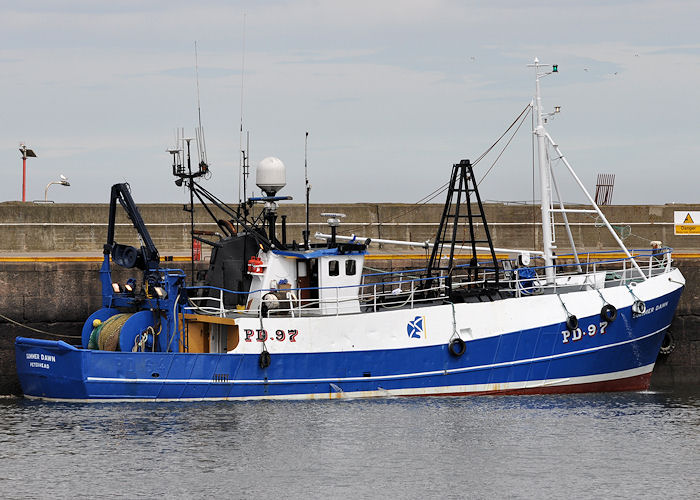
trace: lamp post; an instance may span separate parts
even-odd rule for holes
[[[19,148],[22,155],[23,163],[23,172],[22,195],[22,201],[25,202],[26,200],[26,161],[28,157],[35,157],[37,156],[33,150],[26,147],[26,145],[22,143]]]
[[[53,181],[48,184],[47,185],[45,189],[45,198],[44,203],[48,203],[47,197],[48,193],[48,190],[50,186],[56,184],[68,187],[70,186],[70,184],[67,179],[64,175],[60,175],[60,180],[58,181]]]

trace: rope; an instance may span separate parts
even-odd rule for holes
[[[0,314],[0,318],[2,318],[9,322],[14,324],[20,327],[30,330],[34,332],[43,334],[55,337],[64,338],[78,339],[82,339],[82,336],[77,336],[61,334],[57,334],[38,329],[34,328],[18,322],[4,315]]]
[[[625,285],[629,292],[636,301],[641,301],[635,294],[631,288],[628,283],[625,283]]]
[[[567,319],[570,315],[571,317],[571,313],[568,310],[568,309],[564,303],[559,293],[555,293],[555,294],[559,300],[567,315]]]
[[[450,336],[450,341],[456,337],[462,340],[458,332],[457,333],[456,322],[456,318],[455,307],[453,302],[450,302],[451,307],[452,311],[452,324],[453,332],[451,338]]]

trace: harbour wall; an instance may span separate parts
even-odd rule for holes
[[[84,318],[100,307],[101,299],[98,273],[105,239],[108,209],[106,205],[36,205],[11,202],[0,204],[0,351],[0,394],[19,394],[19,387],[15,372],[13,341],[16,336],[33,336],[43,338],[60,338],[77,344]],[[606,214],[629,247],[648,248],[650,240],[659,240],[678,249],[676,263],[686,278],[687,284],[671,328],[676,344],[672,354],[659,356],[652,381],[654,387],[665,387],[700,383],[700,305],[700,236],[677,236],[673,234],[673,211],[699,209],[695,206],[614,206],[605,208]],[[311,231],[329,232],[319,213],[330,211],[348,214],[338,234],[354,233],[365,237],[418,241],[433,240],[442,211],[442,205],[423,205],[417,211],[414,205],[386,204],[359,204],[355,205],[314,205],[311,209]],[[142,205],[141,213],[162,256],[189,254],[189,213],[183,212],[181,205]],[[495,246],[536,248],[540,225],[532,221],[533,206],[493,205],[485,207]],[[373,247],[367,265],[381,269],[396,269],[425,265],[425,249],[389,246]],[[574,214],[578,218],[572,218],[574,238],[588,242],[579,251],[614,249],[614,241],[595,219]],[[304,209],[301,205],[288,207],[279,213],[287,216],[289,241],[304,228]],[[126,218],[119,212],[116,240],[121,243],[136,243],[135,232]],[[196,213],[197,229],[217,230],[203,214]],[[115,270],[115,279],[124,282],[133,272],[128,270]],[[190,261],[166,262],[166,266],[190,269]],[[196,262],[196,270],[206,269],[207,262]]]
[[[109,208],[107,204],[39,204],[3,201],[0,205],[0,256],[9,256],[23,253],[92,252],[99,256],[105,243]],[[381,204],[362,203],[358,204],[311,204],[310,209],[310,230],[328,233],[327,217],[320,215],[327,212],[345,213],[337,234],[354,234],[363,237],[423,242],[434,239],[443,209],[443,204],[426,204],[422,205],[387,203]],[[629,248],[648,248],[650,241],[660,241],[676,250],[693,249],[700,252],[700,235],[674,235],[673,212],[700,210],[700,204],[686,205],[667,204],[658,206],[634,205],[616,205],[603,207],[603,212]],[[538,249],[542,247],[539,205],[486,203],[484,208],[490,232],[497,247]],[[142,216],[157,247],[161,250],[161,254],[188,252],[190,247],[189,230],[190,214],[177,204],[144,204],[139,207]],[[568,216],[578,251],[591,251],[617,247],[616,242],[594,213],[573,213]],[[288,239],[300,241],[305,224],[305,209],[300,203],[280,206],[279,215],[286,218]],[[115,239],[121,243],[136,242],[135,233],[123,210],[117,209]],[[195,211],[196,228],[211,231],[219,230],[203,208]],[[569,250],[568,239],[561,225],[561,219],[557,219],[557,243],[560,253]],[[217,217],[226,218],[221,212],[215,211]],[[371,250],[386,250],[385,245]]]

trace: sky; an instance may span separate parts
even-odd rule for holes
[[[561,110],[546,127],[589,190],[594,192],[597,173],[615,174],[614,204],[699,203],[700,185],[700,40],[697,35],[700,3],[695,0],[610,0],[452,1],[448,0],[258,1],[0,1],[0,160],[5,180],[0,185],[0,201],[16,201],[22,198],[22,162],[17,146],[25,142],[39,157],[27,160],[27,200],[44,199],[47,184],[65,174],[71,187],[51,186],[47,197],[57,202],[108,202],[110,185],[128,181],[137,203],[186,202],[186,193],[172,183],[170,148],[174,147],[176,127],[193,137],[198,123],[197,71],[198,67],[199,104],[212,176],[202,183],[226,201],[239,201],[240,125],[250,136],[250,163],[254,166],[266,156],[278,156],[287,166],[287,187],[280,193],[304,201],[305,135],[308,131],[307,161],[312,203],[383,202],[415,203],[449,180],[452,163],[481,156],[531,101],[534,91],[534,70],[526,66],[534,60],[558,64],[559,72],[542,80],[543,108]],[[485,200],[524,201],[533,199],[533,156],[529,116],[501,156],[501,145],[475,167],[481,194]],[[565,202],[583,201],[560,166],[554,167]]]

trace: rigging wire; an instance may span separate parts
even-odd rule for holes
[[[525,114],[529,111],[530,107],[530,103],[527,104],[523,110],[515,119],[510,125],[492,145],[473,162],[472,161],[472,166],[476,165],[501,141],[505,135],[507,135],[510,130],[521,118]]]
[[[501,157],[512,141],[524,122],[527,117],[527,114],[525,114],[510,138],[505,145],[492,164],[486,172],[478,182],[477,187],[479,186],[495,166]]]
[[[413,204],[414,206],[382,223],[390,223],[407,216],[415,212],[448,189],[449,182],[443,184],[421,199]],[[531,110],[531,103],[528,103],[521,112],[495,142],[480,155],[472,164],[472,166],[476,166],[481,160],[491,152],[495,147],[522,118],[524,122],[523,116]],[[357,226],[346,229],[351,233],[362,228],[364,226]]]

